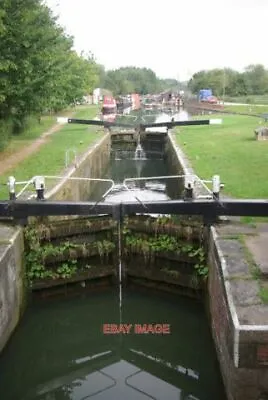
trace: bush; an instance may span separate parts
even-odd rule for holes
[[[12,118],[13,128],[12,132],[14,135],[18,135],[20,134],[29,127],[29,117],[28,117],[24,115],[14,115]]]
[[[13,126],[11,121],[10,120],[6,120],[0,119],[0,151],[2,151],[7,145],[9,141],[12,134],[12,132]]]

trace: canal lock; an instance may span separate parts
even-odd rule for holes
[[[206,264],[205,233],[206,228],[198,217],[184,216],[151,216],[146,214],[130,216],[120,221],[105,216],[61,219],[47,222],[43,219],[36,224],[30,225],[25,229],[27,276],[34,294],[44,296],[77,290],[83,292],[85,288],[118,284],[119,286],[136,285],[198,297],[202,295],[208,273]],[[123,133],[111,132],[111,155],[110,164],[103,177],[115,180],[117,189],[106,197],[106,201],[122,201],[134,198],[142,203],[142,199],[173,199],[183,196],[183,178],[177,178],[182,172],[172,156],[169,139],[166,133],[149,132],[148,134],[130,131]],[[98,186],[94,192],[94,200],[99,201],[100,191]],[[129,190],[122,186],[122,182],[129,179]]]
[[[185,296],[201,298],[206,287],[206,228],[201,220],[192,217],[158,216],[147,215],[145,210],[144,214],[129,216],[122,220],[105,216],[61,219],[43,218],[25,228],[25,243],[28,278],[31,282],[32,295],[47,300],[56,297],[68,297],[67,304],[57,300],[50,309],[47,301],[35,312],[29,308],[31,322],[28,331],[26,320],[24,334],[19,330],[10,349],[4,353],[0,365],[0,387],[5,391],[7,400],[15,399],[14,393],[34,393],[29,398],[38,399],[41,392],[44,396],[67,391],[64,382],[68,382],[68,391],[72,399],[78,400],[80,385],[88,397],[92,396],[93,385],[90,372],[98,370],[102,373],[107,373],[106,367],[110,368],[110,376],[114,377],[115,370],[120,370],[122,375],[135,365],[134,375],[141,378],[138,382],[126,376],[124,390],[127,399],[129,389],[145,393],[145,385],[149,384],[152,391],[146,398],[158,398],[160,379],[165,398],[194,399],[216,398],[222,400],[225,394],[217,370],[217,364],[207,323],[199,302],[193,302]],[[183,189],[183,179],[153,179],[157,176],[182,175],[182,170],[174,160],[168,137],[150,132],[149,136],[143,135],[139,143],[130,135],[126,135],[121,143],[112,140],[112,147],[110,165],[102,177],[114,179],[117,189],[106,197],[106,201],[123,202],[125,198],[142,202],[153,198],[167,200],[181,197]],[[168,318],[173,334],[168,337],[138,335],[120,336],[120,346],[114,345],[110,337],[100,335],[101,324],[117,320],[119,308],[119,322],[147,323],[151,321],[164,322]],[[23,367],[23,351],[15,352],[21,342],[22,347],[28,349],[27,360],[35,365],[34,372]],[[159,291],[187,295],[172,297],[170,302],[159,296]],[[13,375],[13,362],[24,370],[24,379]],[[28,340],[36,344],[36,351],[22,344],[25,334]],[[108,294],[107,288],[116,288],[116,301]],[[132,177],[137,180],[127,182],[128,189],[122,187],[122,181]],[[52,349],[49,364],[45,352],[47,348]],[[32,329],[33,324],[42,327],[41,334]],[[137,288],[145,288],[145,295],[138,294]],[[138,143],[145,153],[136,153]],[[99,201],[100,195],[96,189],[94,200]],[[72,294],[79,294],[78,299],[74,300]],[[72,344],[69,348],[65,348],[65,342]],[[148,294],[158,292],[154,298]],[[80,381],[72,379],[80,376]],[[108,390],[106,398],[111,398]],[[142,180],[144,176],[152,179]],[[11,380],[17,384],[10,385]],[[89,297],[80,295],[87,293]]]

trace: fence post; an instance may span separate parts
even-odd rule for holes
[[[45,200],[44,196],[45,184],[45,180],[43,176],[36,176],[34,179],[34,184],[37,195],[37,200]]]
[[[185,179],[184,188],[185,186],[184,195],[184,200],[192,200],[193,198],[194,181],[194,177],[191,175],[187,175],[186,174]]]
[[[16,192],[15,188],[16,180],[14,176],[10,176],[8,179],[8,184],[7,182],[9,189],[9,200],[16,200]]]
[[[219,200],[221,184],[220,181],[220,176],[218,175],[214,175],[212,178],[212,187],[213,197],[215,200]]]

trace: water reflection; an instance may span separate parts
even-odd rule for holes
[[[205,400],[211,399],[224,400],[224,393],[219,374],[212,341],[202,305],[188,299],[169,296],[159,296],[128,291],[124,293],[123,314],[119,315],[117,293],[101,293],[49,303],[41,304],[28,309],[19,329],[13,336],[12,340],[0,357],[0,390],[6,400],[38,400],[127,399],[190,399]],[[147,324],[156,323],[170,323],[170,335],[135,334],[133,329],[129,334],[103,334],[103,324]]]

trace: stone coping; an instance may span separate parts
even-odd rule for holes
[[[183,152],[178,145],[176,141],[175,135],[171,132],[169,132],[168,136],[172,145],[173,149],[175,152],[178,160],[184,172],[184,174],[196,175],[196,174],[189,161],[185,154]],[[194,191],[194,195],[195,197],[208,195],[208,193],[204,186],[199,182],[195,183]]]
[[[0,223],[0,244],[1,248],[3,248],[11,245],[14,243],[15,239],[20,231],[21,229],[20,227],[16,226],[10,226],[3,223]]]
[[[260,288],[259,283],[252,270],[251,262],[246,254],[247,250],[246,246],[241,243],[238,239],[228,238],[228,236],[222,236],[217,227],[211,227],[211,233],[220,262],[225,289],[234,324],[239,330],[243,330],[268,331],[268,304],[264,304],[260,297],[259,292]]]

